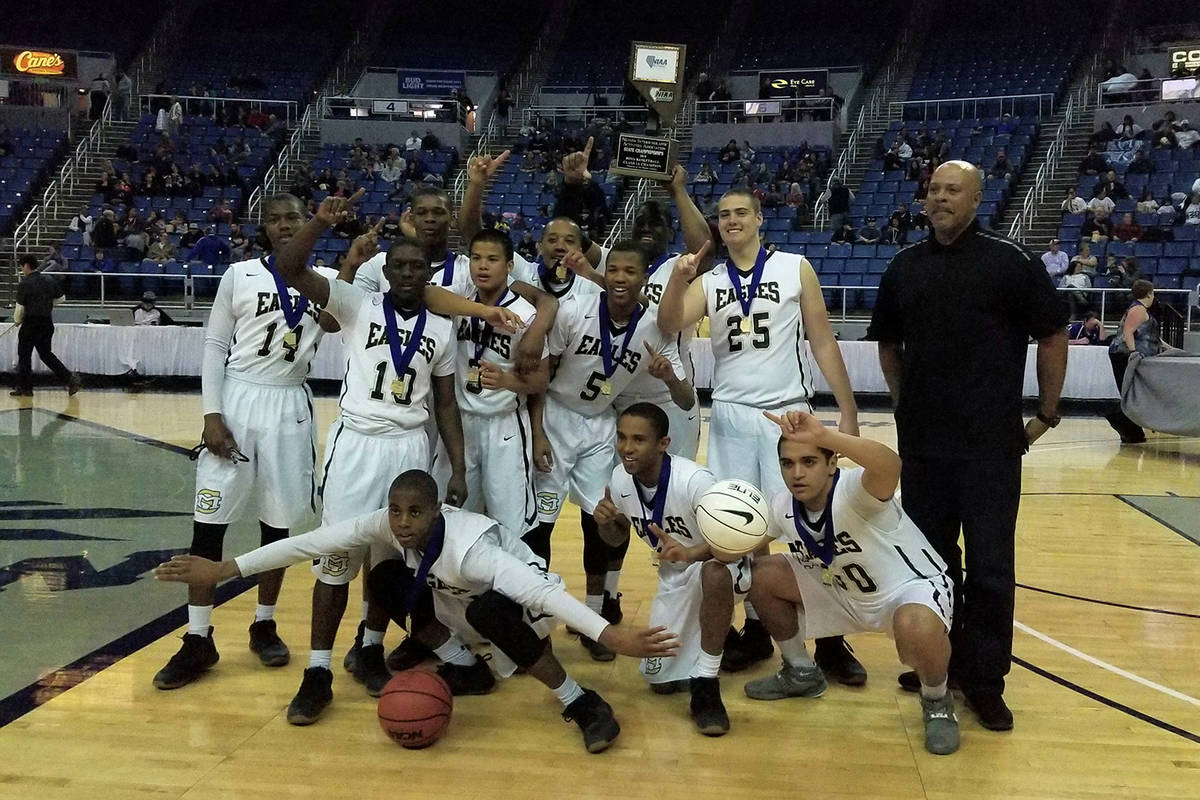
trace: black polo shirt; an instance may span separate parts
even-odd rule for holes
[[[25,317],[51,319],[54,299],[65,295],[57,278],[48,274],[35,272],[21,278],[17,288],[16,302],[24,307]]]
[[[976,219],[951,245],[940,245],[933,235],[897,253],[883,276],[867,339],[903,344],[903,363],[896,416],[900,455],[942,459],[978,459],[1020,456],[1025,450],[1022,410],[1023,384],[1028,342],[1066,329],[1068,309],[1055,290],[1041,262],[1016,242],[980,227]]]

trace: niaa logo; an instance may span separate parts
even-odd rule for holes
[[[662,67],[668,67],[668,60],[664,58],[659,57],[649,53],[645,58],[647,66],[651,68]]]

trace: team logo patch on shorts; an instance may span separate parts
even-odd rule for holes
[[[537,494],[538,511],[544,513],[553,513],[559,510],[561,504],[557,493],[545,492],[541,492]]]
[[[663,665],[661,658],[655,657],[653,658],[648,658],[644,660],[644,674],[649,675],[657,675],[661,670]]]
[[[322,572],[327,575],[334,576],[339,576],[345,574],[349,565],[349,554],[344,552],[343,553],[329,554],[322,559]]]
[[[222,497],[220,490],[204,489],[197,490],[195,510],[198,514],[212,514],[220,509]]]

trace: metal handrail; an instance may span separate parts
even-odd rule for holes
[[[212,96],[199,96],[174,94],[142,93],[136,97],[138,113],[149,113],[156,100],[164,99],[168,101],[177,100],[181,103],[185,114],[193,114],[192,107],[211,102],[215,108],[227,104],[235,104],[248,105],[251,109],[263,110],[269,107],[283,107],[285,122],[289,128],[300,119],[299,101],[252,97]]]
[[[765,100],[744,100],[694,101],[696,116],[703,116],[708,123],[721,116],[726,123],[734,121],[734,114],[743,115],[746,102],[777,102],[781,103],[780,114],[791,112],[796,113],[818,111],[826,111],[832,121],[836,100],[833,96],[814,96],[798,98],[769,98]]]
[[[251,193],[247,201],[246,217],[261,222],[261,203],[264,198],[276,193],[278,185],[290,176],[291,162],[297,159],[302,149],[302,142],[304,135],[312,130],[319,122],[319,115],[315,112],[325,98],[323,94],[307,105],[299,124],[292,133],[287,142],[281,150],[275,164],[269,168],[262,181]]]
[[[1171,102],[1194,102],[1200,98],[1200,83],[1194,91],[1192,97],[1163,99],[1161,95],[1161,85],[1166,80],[1178,80],[1178,78],[1165,78],[1137,79],[1133,88],[1115,93],[1119,96],[1130,98],[1116,101],[1109,99],[1102,83],[1097,83],[1095,87],[1095,99],[1097,108],[1107,108],[1129,106],[1142,106],[1148,103]],[[1153,83],[1156,88],[1150,89],[1145,88],[1141,85],[1148,82]]]
[[[999,102],[1002,112],[1006,101],[1013,101],[1014,110],[1016,101],[1036,98],[1038,102],[1038,116],[1047,116],[1042,107],[1043,98],[1048,98],[1048,115],[1054,115],[1055,94],[1048,92],[1040,93],[1000,95],[991,96],[954,97],[919,100],[891,101],[892,119],[903,119],[904,108],[908,106],[924,106],[926,111],[921,120],[929,121],[928,106],[934,106],[937,113],[934,119],[941,120],[940,112],[943,105],[958,104],[965,117],[966,103],[973,103],[972,116],[977,116],[979,102]]]
[[[617,115],[623,115],[628,120],[636,119],[641,120],[648,116],[649,110],[644,106],[572,106],[530,105],[523,110],[522,115],[524,122],[528,124],[533,123],[539,117],[550,119],[561,117],[568,117],[586,122],[597,117],[602,117],[615,119]]]
[[[651,180],[642,177],[638,182],[634,190],[627,199],[621,216],[613,224],[604,242],[604,247],[611,247],[626,236],[626,229],[631,229],[635,217],[640,207],[649,197],[651,189]]]
[[[469,165],[472,159],[480,155],[486,154],[488,150],[497,137],[496,130],[496,114],[493,108],[487,123],[474,148],[462,164],[455,178],[452,190],[455,207],[461,207],[469,177]]]

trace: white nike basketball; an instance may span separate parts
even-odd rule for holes
[[[738,480],[726,480],[715,484],[701,496],[695,513],[701,533],[716,556],[724,560],[731,560],[754,550],[767,540],[769,512],[768,503],[760,490],[747,482]]]

